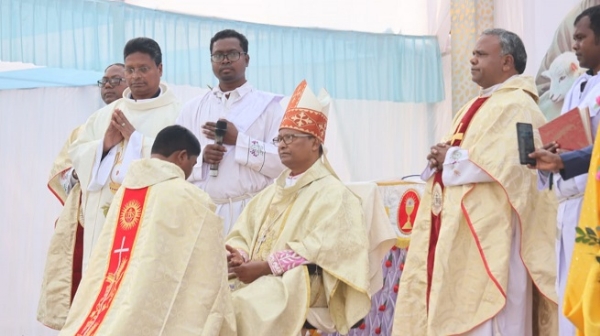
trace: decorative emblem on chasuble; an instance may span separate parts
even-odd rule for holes
[[[435,216],[439,216],[441,212],[442,208],[443,196],[443,191],[441,186],[439,183],[435,183],[432,194],[432,212]]]
[[[420,203],[420,199],[418,191],[414,189],[407,189],[403,194],[400,199],[397,216],[397,225],[399,230],[403,233],[409,235],[412,231],[415,221],[417,213]]]
[[[104,321],[104,319],[110,309],[117,294],[124,276],[128,268],[132,252],[135,247],[135,243],[140,226],[140,223],[146,200],[146,196],[149,188],[147,187],[142,189],[127,189],[125,190],[117,218],[117,224],[115,230],[107,268],[104,274],[104,279],[102,286],[90,311],[81,325],[76,335],[79,336],[94,336]]]
[[[121,214],[119,223],[120,227],[124,229],[124,230],[128,230],[132,228],[137,225],[141,217],[142,211],[142,205],[136,200],[131,200],[123,206]]]

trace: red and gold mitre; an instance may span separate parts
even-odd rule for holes
[[[328,116],[328,112],[330,104],[330,96],[323,88],[318,97],[313,92],[307,84],[306,80],[303,80],[297,87],[294,92],[287,107],[279,129],[285,128],[297,130],[314,136],[324,143],[326,132]]]

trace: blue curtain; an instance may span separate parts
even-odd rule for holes
[[[441,57],[437,40],[430,36],[409,36],[273,26],[163,12],[133,6],[118,2],[70,0],[0,0],[0,60],[25,62],[52,67],[96,71],[102,71],[108,64],[123,60],[122,50],[128,39],[140,36],[152,37],[160,44],[163,54],[163,80],[174,84],[200,86],[214,85],[216,81],[211,69],[209,48],[210,38],[220,30],[230,28],[243,33],[249,41],[250,66],[247,70],[247,77],[254,86],[263,90],[289,95],[303,78],[316,90],[325,87],[334,98],[421,103],[434,103],[444,99]]]

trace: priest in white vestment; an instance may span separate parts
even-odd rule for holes
[[[217,213],[225,219],[224,233],[227,234],[249,200],[256,194],[272,183],[284,168],[279,159],[276,146],[272,144],[272,140],[277,134],[283,115],[283,111],[280,105],[281,96],[255,89],[245,78],[245,71],[249,63],[248,42],[245,36],[233,30],[225,30],[216,34],[211,40],[211,58],[214,75],[219,79],[219,84],[210,91],[194,99],[185,105],[176,123],[191,130],[198,138],[204,150],[202,159],[196,166],[189,180],[209,194],[217,205]],[[215,143],[215,124],[220,119],[227,120],[227,130],[221,146]],[[209,171],[211,164],[218,164],[218,175],[213,177]]]
[[[449,133],[440,144],[433,146],[428,156],[429,166],[421,176],[427,183],[411,236],[411,243],[399,287],[392,336],[427,336],[448,335],[481,336],[516,335],[522,336],[556,335],[557,308],[556,304],[554,254],[553,247],[556,203],[552,193],[537,191],[535,174],[519,163],[516,128],[517,122],[531,123],[535,129],[546,122],[537,104],[538,97],[532,78],[522,75],[526,65],[527,54],[520,38],[515,34],[502,29],[491,29],[483,32],[475,46],[471,60],[472,80],[481,87],[480,95],[464,106],[454,118],[453,132]]]
[[[198,141],[190,131],[178,125],[171,125],[160,131],[152,148],[152,157],[133,162],[111,207],[96,247],[90,260],[90,266],[84,275],[61,335],[70,335],[213,336],[235,336],[235,321],[227,278],[226,252],[223,246],[222,219],[214,213],[215,207],[207,194],[186,181],[201,151]]]
[[[149,38],[136,38],[129,41],[124,48],[125,66],[125,77],[129,86],[123,94],[123,98],[118,100],[94,113],[84,125],[75,143],[71,146],[69,154],[82,186],[83,196],[82,200],[84,229],[84,244],[83,267],[84,272],[92,250],[100,232],[115,193],[121,184],[129,166],[133,160],[149,157],[153,139],[160,130],[174,123],[179,113],[180,104],[166,84],[159,83],[162,72],[162,56],[159,45]]]
[[[63,206],[62,212],[56,222],[47,256],[39,302],[37,316],[38,321],[53,329],[60,329],[63,325],[73,298],[81,278],[82,268],[83,240],[83,223],[81,223],[81,190],[78,178],[68,154],[69,147],[75,142],[82,126],[78,126],[71,134],[54,163],[51,172],[48,187],[52,193],[56,196]],[[110,64],[105,70],[104,75],[98,82],[102,100],[108,105],[121,98],[127,86],[124,76],[124,64],[120,63]]]

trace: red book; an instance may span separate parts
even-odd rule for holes
[[[593,144],[592,139],[591,121],[588,108],[584,108],[580,109],[576,107],[540,127],[539,130],[543,145],[555,141],[561,149],[569,151],[577,150]]]

